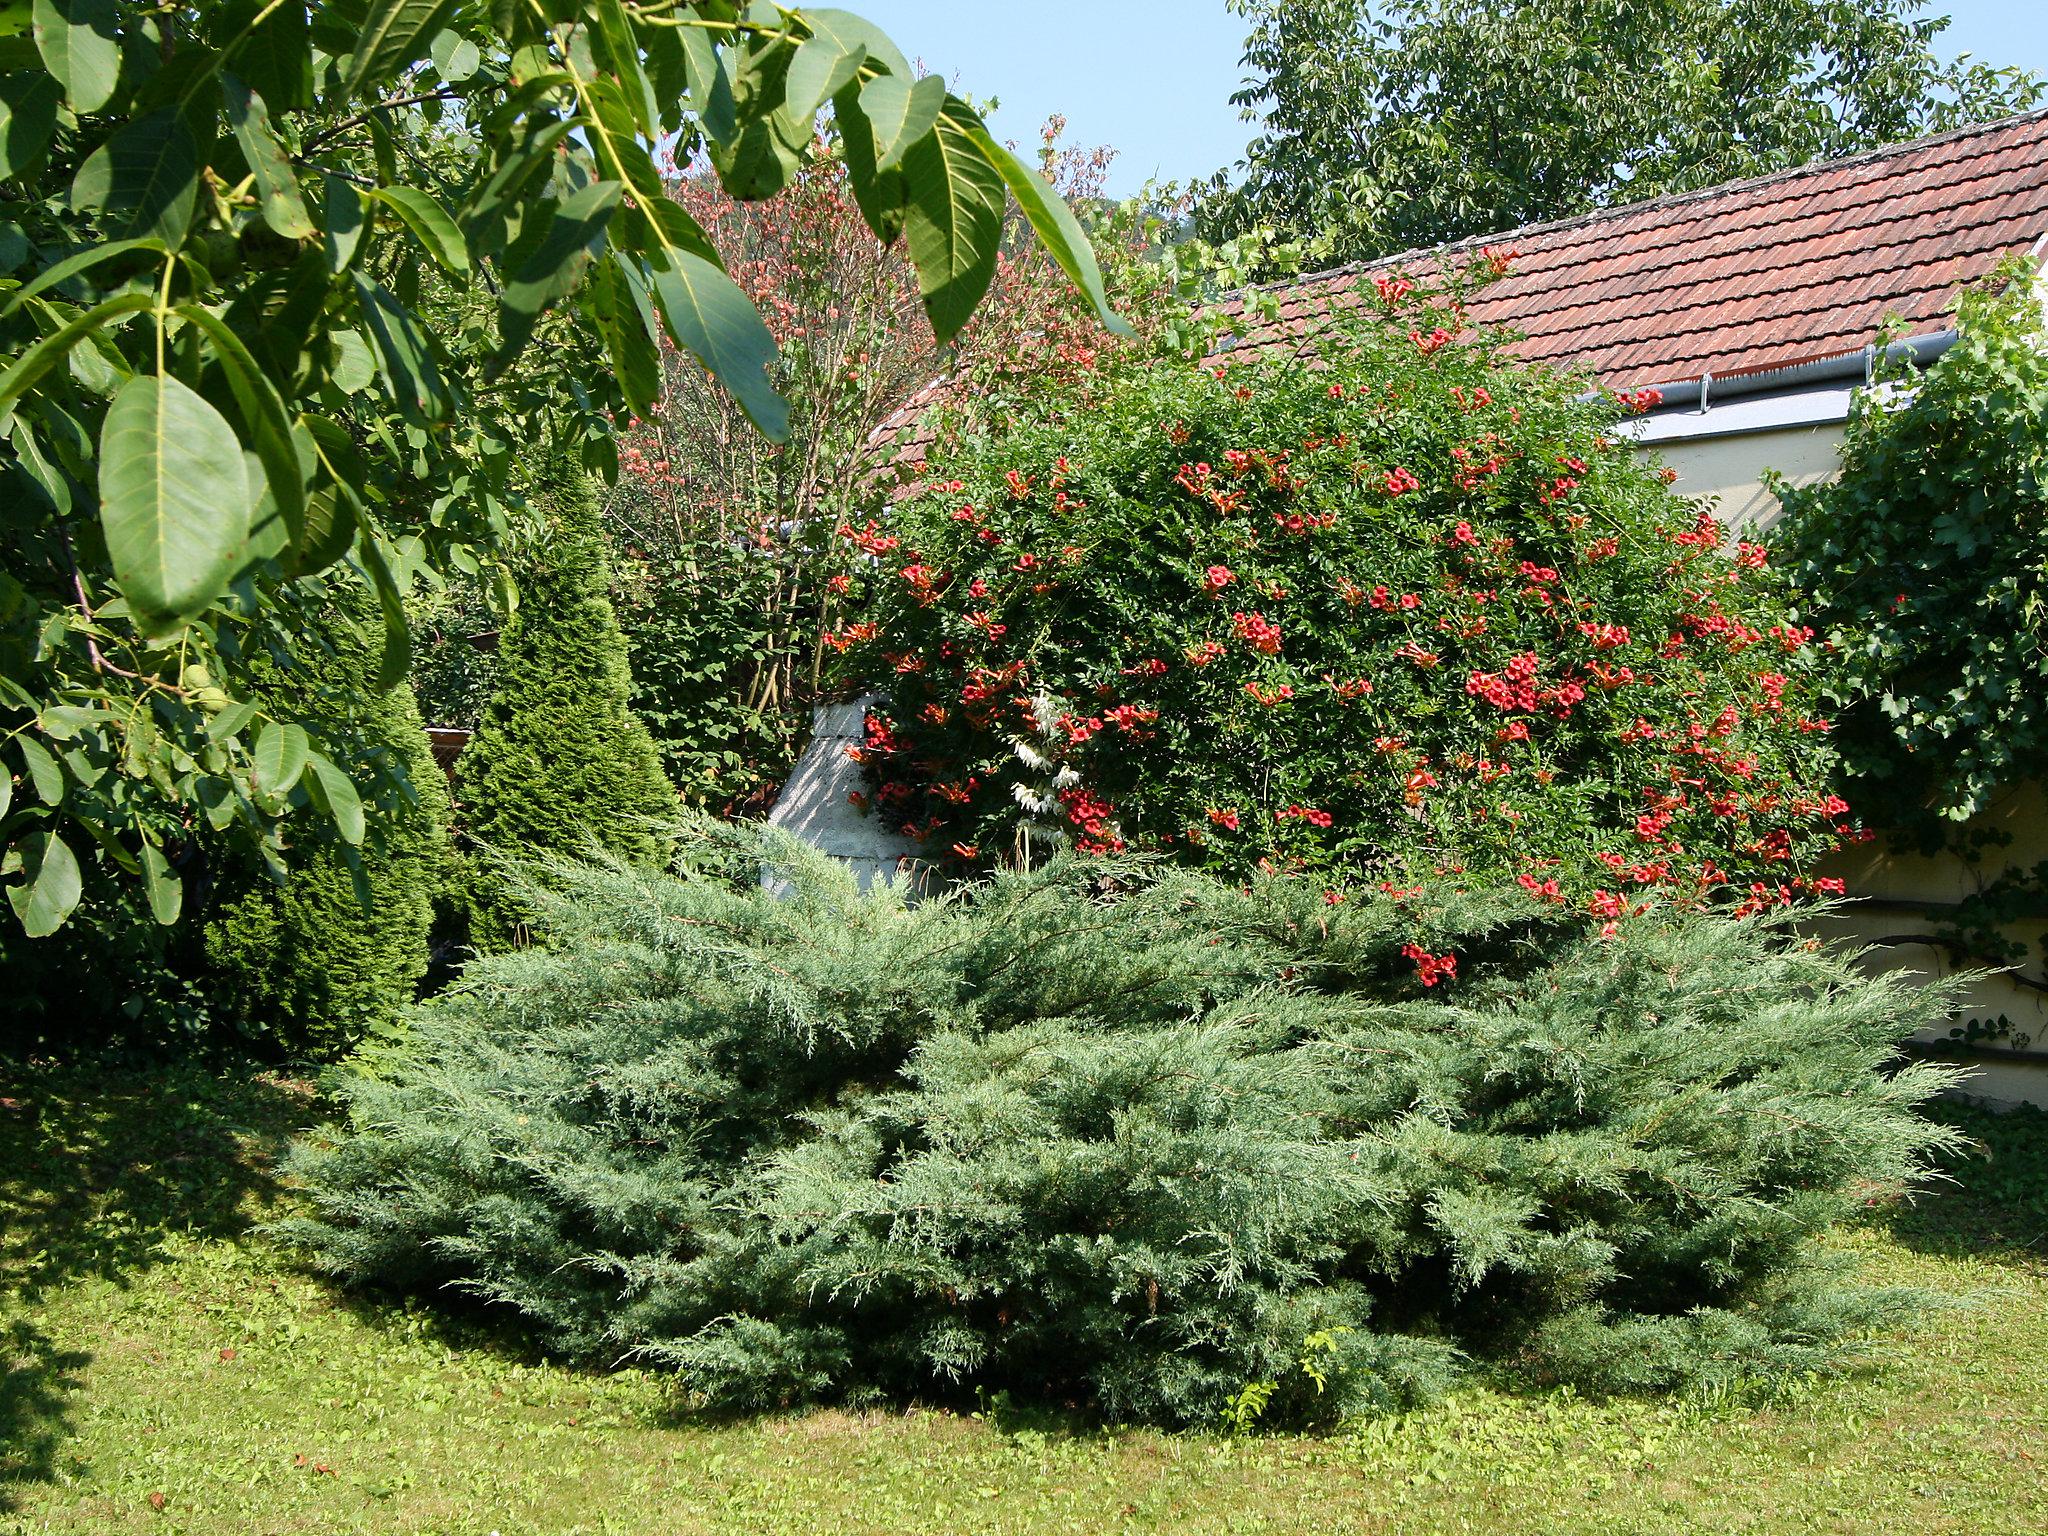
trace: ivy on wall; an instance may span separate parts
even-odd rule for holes
[[[1836,740],[1855,786],[1851,797],[1871,824],[1890,827],[1900,851],[1953,854],[1978,867],[2012,839],[1982,819],[2004,793],[2041,776],[2048,749],[2048,341],[2032,266],[2013,262],[1962,300],[1957,343],[1918,381],[1891,380],[1861,394],[1849,418],[1840,479],[1808,487],[1773,484],[1787,514],[1774,536],[1788,573],[1807,596],[1802,620],[1833,640],[1843,658]],[[2016,965],[2039,959],[2005,936],[2007,926],[2048,917],[2048,862],[2005,869],[1956,907],[1935,911],[1938,941],[1959,956]],[[2020,981],[2048,992],[2039,975]]]

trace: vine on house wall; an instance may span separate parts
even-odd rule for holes
[[[2048,339],[2032,264],[2014,261],[1962,299],[1958,341],[1923,378],[1866,390],[1851,411],[1839,480],[1809,487],[1772,484],[1787,513],[1774,534],[1776,553],[1807,600],[1799,619],[1833,641],[1843,658],[1836,735],[1858,809],[1870,824],[1889,827],[1899,852],[1952,854],[1980,871],[2012,837],[1980,820],[2003,791],[2040,777],[2048,748]],[[2032,947],[2007,937],[2010,925],[2048,918],[2048,861],[1999,871],[1961,904],[1927,908],[1934,935],[1901,935],[1897,942],[1933,942],[1960,959],[2021,968],[2016,981],[2048,993],[2048,924]]]

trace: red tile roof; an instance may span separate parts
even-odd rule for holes
[[[1507,275],[1477,291],[1467,306],[1473,324],[1522,334],[1513,350],[1533,361],[1587,368],[1609,388],[1630,388],[1775,368],[1864,348],[1890,316],[1904,320],[1908,337],[1936,332],[1952,323],[1958,291],[2014,251],[2035,249],[2048,235],[2048,112],[2037,112],[1847,158],[1331,271],[1274,287],[1281,304],[1276,323],[1254,321],[1232,347],[1310,349],[1327,313],[1370,297],[1374,275],[1461,269],[1488,246],[1519,251]]]
[[[1863,349],[1891,316],[1903,320],[1907,337],[1939,332],[1952,324],[1959,289],[1989,272],[2007,253],[2040,249],[2048,239],[2048,110],[1770,175],[1404,254],[1273,285],[1278,317],[1250,322],[1225,351],[1280,349],[1306,354],[1331,313],[1372,296],[1374,276],[1463,268],[1488,246],[1519,251],[1507,274],[1473,293],[1466,310],[1475,326],[1521,333],[1512,350],[1532,361],[1588,369],[1607,388],[1629,389],[1771,369]],[[877,433],[883,463],[906,478],[915,473],[932,436],[919,419],[946,387],[938,380]],[[1244,314],[1242,297],[1225,301],[1225,313]]]

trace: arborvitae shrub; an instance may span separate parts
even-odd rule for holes
[[[639,863],[658,859],[660,844],[651,820],[674,812],[676,800],[648,731],[629,706],[631,683],[627,646],[610,599],[608,564],[595,485],[581,467],[558,458],[544,467],[537,495],[545,523],[518,572],[519,605],[501,629],[493,690],[456,769],[460,829],[472,854],[468,901],[473,941],[488,948],[509,943],[525,925],[526,910],[507,893],[499,861],[579,853],[595,844]]]
[[[1813,866],[1846,829],[1820,695],[1829,659],[1788,617],[1792,597],[1755,544],[1728,547],[1728,530],[1674,492],[1616,431],[1617,404],[1586,398],[1585,382],[1526,365],[1443,309],[1410,309],[1390,299],[1334,323],[1308,358],[1261,356],[1209,370],[1162,362],[1106,370],[1083,395],[1065,394],[1015,428],[935,454],[921,493],[857,530],[873,606],[831,636],[860,680],[888,698],[863,751],[877,778],[876,811],[941,861],[978,869],[1062,837],[1087,852],[1152,851],[1233,876],[1266,865],[1402,884],[1446,872],[1499,883],[1522,879],[1582,908],[1614,909],[1649,889],[1662,900],[1755,907],[1811,890]]]
[[[450,807],[447,783],[433,756],[411,688],[376,689],[383,632],[371,606],[361,599],[345,601],[274,670],[263,701],[282,719],[316,723],[332,757],[360,788],[370,811],[364,844],[356,851],[331,836],[286,851],[281,883],[246,855],[218,862],[204,926],[203,971],[194,979],[211,999],[216,1020],[255,1041],[297,1055],[332,1056],[398,1020],[429,966],[429,937],[438,907],[450,893],[453,865],[448,830]]]
[[[706,1401],[735,1406],[1011,1391],[1080,1404],[1110,1419],[1198,1423],[1271,1387],[1271,1421],[1323,1418],[1426,1399],[1474,1367],[1596,1387],[1672,1387],[1826,1368],[1887,1302],[1846,1282],[1814,1240],[1833,1222],[1911,1177],[1946,1134],[1913,1112],[1948,1076],[1928,1065],[1889,1069],[1897,1042],[1944,1006],[1937,994],[1877,978],[1762,926],[1651,912],[1607,936],[1522,895],[1382,898],[1331,907],[1304,882],[1226,886],[1194,874],[1071,859],[915,906],[784,840],[703,825],[683,835],[681,875],[559,865],[529,891],[552,942],[487,961],[416,1013],[410,1054],[385,1078],[344,1081],[348,1121],[295,1153],[314,1214],[287,1227],[321,1266],[350,1282],[481,1297],[574,1359],[665,1361]],[[764,863],[790,883],[785,901],[759,889]]]
[[[763,804],[786,777],[808,736],[811,712],[805,695],[793,699],[779,694],[792,633],[790,579],[782,550],[764,551],[751,543],[707,540],[687,553],[621,561],[619,573],[620,609],[635,646],[633,707],[654,737],[666,774],[687,803],[728,814],[738,805]],[[805,634],[815,646],[815,615]]]

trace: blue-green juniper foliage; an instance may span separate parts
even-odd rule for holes
[[[677,832],[677,874],[556,864],[528,889],[551,942],[477,963],[459,987],[416,1012],[413,1051],[385,1077],[343,1081],[347,1120],[294,1155],[314,1212],[286,1229],[322,1268],[353,1283],[482,1298],[568,1358],[668,1362],[702,1401],[727,1407],[1021,1392],[1123,1421],[1210,1422],[1257,1387],[1267,1422],[1310,1421],[1423,1400],[1475,1369],[1627,1391],[1723,1384],[1829,1367],[1854,1331],[1900,1305],[1844,1277],[1817,1240],[1830,1224],[1912,1177],[1947,1134],[1914,1113],[1949,1071],[1896,1061],[1898,1042],[1944,1007],[1939,993],[1857,975],[1847,962],[1760,925],[1648,914],[1607,937],[1513,896],[1452,894],[1325,905],[1319,889],[1278,880],[1239,890],[1185,872],[1067,859],[942,900],[866,891],[824,857],[746,828],[691,822]],[[1404,944],[1459,956],[1457,978],[1424,990]],[[765,864],[788,894],[762,891]]]

